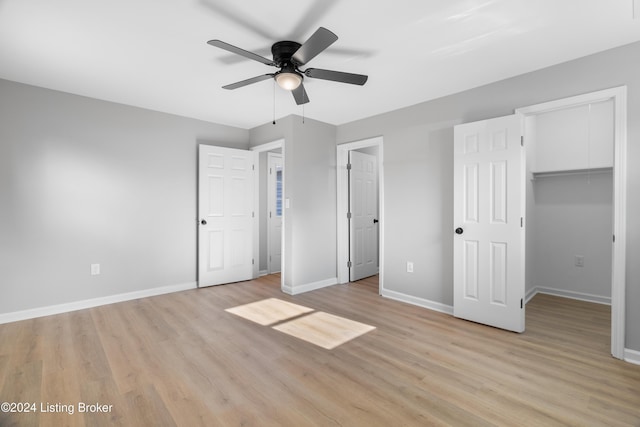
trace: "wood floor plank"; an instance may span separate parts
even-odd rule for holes
[[[611,307],[539,294],[527,306],[527,330],[522,334],[511,333],[380,297],[376,277],[293,296],[281,293],[279,274],[252,281],[169,294],[0,326],[0,400],[21,399],[75,405],[75,413],[0,414],[0,425],[67,426],[396,426],[452,425],[459,426],[640,426],[640,367],[614,359],[609,354]],[[275,298],[376,327],[371,331],[329,351],[224,310],[269,298]],[[110,411],[77,412],[79,403],[111,405]]]

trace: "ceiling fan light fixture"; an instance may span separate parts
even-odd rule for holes
[[[302,76],[294,72],[283,71],[278,73],[277,73],[275,77],[276,81],[281,88],[290,91],[294,90],[299,87],[302,82]]]

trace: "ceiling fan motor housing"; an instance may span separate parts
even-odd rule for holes
[[[298,64],[295,64],[295,61],[292,61],[292,57],[295,52],[300,48],[301,44],[296,42],[290,41],[280,41],[273,44],[271,49],[274,61],[277,66],[282,68],[290,65],[294,68],[296,68]]]

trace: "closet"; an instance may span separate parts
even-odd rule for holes
[[[526,116],[525,125],[527,160],[527,178],[526,293],[529,298],[539,292],[609,304],[611,298],[613,203],[614,101],[608,100]]]

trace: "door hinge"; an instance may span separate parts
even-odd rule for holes
[[[256,264],[255,263],[255,259],[252,259],[252,265]]]
[[[352,216],[351,212],[348,212],[347,214],[347,218],[350,219],[352,218]]]
[[[613,243],[615,243],[615,233],[613,236]]]
[[[352,169],[352,165],[351,163],[347,163],[347,170],[351,170]]]
[[[269,168],[269,174],[272,174],[272,168]]]
[[[270,210],[269,214],[269,218],[272,218],[272,213]]]
[[[522,229],[523,225],[523,217],[521,217],[521,222],[520,220],[521,226]]]
[[[521,309],[523,309],[523,300],[521,297]]]
[[[347,262],[347,267],[350,268],[352,267],[352,262],[350,261]]]
[[[524,136],[521,136],[521,145],[523,148],[524,144]]]
[[[255,212],[252,212],[252,218],[256,217],[255,216]]]
[[[252,165],[252,170],[256,171],[255,170],[255,164]]]

